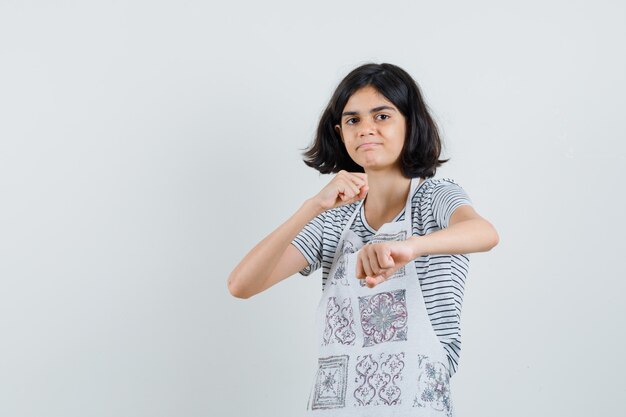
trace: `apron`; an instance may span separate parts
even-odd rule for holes
[[[318,364],[308,401],[306,416],[410,417],[453,416],[447,355],[434,330],[429,319],[414,261],[410,261],[386,280],[372,288],[366,287],[364,279],[356,278],[357,251],[365,244],[350,228],[364,200],[361,200],[342,232],[316,313],[316,328],[319,347]],[[406,201],[404,221],[385,223],[367,244],[391,240],[403,241],[412,236],[412,196],[419,183],[419,178],[412,178],[409,194]]]

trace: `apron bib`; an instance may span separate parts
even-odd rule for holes
[[[414,261],[410,261],[386,280],[372,288],[367,287],[364,280],[356,278],[357,251],[365,244],[350,228],[364,200],[361,200],[342,232],[316,313],[316,329],[319,348],[318,367],[308,401],[306,415],[311,416],[408,417],[453,416],[447,355],[434,330],[429,319]],[[412,178],[409,194],[406,201],[404,221],[385,223],[367,244],[390,240],[403,241],[412,236],[412,197],[420,178]]]

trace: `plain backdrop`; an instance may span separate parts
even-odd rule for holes
[[[339,81],[353,68],[367,62],[388,62],[401,66],[417,80],[439,126],[450,162],[438,170],[436,178],[452,178],[467,191],[477,211],[496,226],[501,243],[490,252],[472,254],[462,313],[462,352],[458,371],[452,379],[453,400],[459,417],[624,415],[626,318],[624,250],[625,246],[626,102],[626,4],[619,1],[359,1],[267,2],[147,1],[0,1],[0,415],[9,417],[138,416],[292,417],[303,415],[315,371],[314,311],[321,295],[321,270],[308,277],[296,275],[247,300],[232,298],[226,287],[227,276],[249,250],[331,180],[303,164],[300,153],[312,140],[319,117]]]

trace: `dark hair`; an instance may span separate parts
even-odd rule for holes
[[[438,130],[421,95],[418,85],[409,74],[399,67],[388,63],[377,64],[369,63],[352,70],[338,85],[320,119],[315,139],[311,146],[303,153],[305,164],[316,169],[322,174],[336,173],[342,170],[353,172],[364,172],[364,169],[351,159],[339,134],[335,129],[335,125],[340,124],[342,112],[351,95],[363,87],[371,86],[396,106],[406,119],[406,136],[400,159],[402,173],[406,178],[420,177],[425,178],[434,177],[437,167],[450,160],[439,160],[441,149],[441,142]]]

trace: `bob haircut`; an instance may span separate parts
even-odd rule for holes
[[[377,64],[368,63],[353,70],[340,82],[329,102],[320,119],[314,141],[303,153],[305,164],[317,170],[322,174],[335,173],[344,170],[351,172],[364,172],[363,168],[351,159],[339,134],[335,129],[335,125],[341,124],[341,115],[349,98],[358,90],[370,85],[397,107],[406,119],[406,135],[400,158],[401,171],[406,178],[420,177],[425,178],[434,177],[437,167],[450,160],[439,160],[441,149],[441,142],[437,127],[430,115],[417,84],[409,74],[399,67],[388,63]]]

